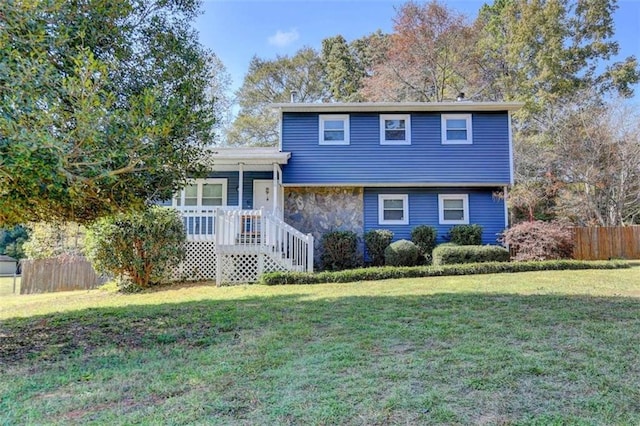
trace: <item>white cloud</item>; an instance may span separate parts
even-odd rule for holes
[[[268,38],[268,44],[278,47],[285,47],[289,45],[295,41],[299,38],[299,34],[297,29],[293,28],[288,31],[283,31],[279,30],[273,35]]]

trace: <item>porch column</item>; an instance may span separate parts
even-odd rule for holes
[[[244,184],[243,175],[243,169],[244,163],[240,163],[238,164],[239,168],[239,175],[238,196],[238,205],[239,209],[243,209],[243,182]]]
[[[277,163],[273,163],[273,207],[272,212],[275,216],[278,209],[278,200],[278,170],[279,168]]]

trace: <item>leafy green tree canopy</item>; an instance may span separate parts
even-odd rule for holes
[[[14,227],[6,229],[0,229],[0,254],[4,254],[17,259],[21,259],[25,257],[23,245],[28,240],[29,236],[27,229],[23,225],[18,225]]]
[[[313,49],[308,47],[300,50],[293,56],[279,56],[274,60],[266,60],[253,56],[243,83],[236,95],[240,108],[239,113],[227,135],[227,142],[231,145],[272,146],[277,144],[278,138],[278,116],[270,107],[270,103],[283,102],[289,102],[292,91],[296,93],[297,102],[313,102],[328,98],[328,93],[322,79],[323,67],[319,54]]]
[[[534,113],[541,110],[550,102],[556,102],[581,90],[594,90],[598,95],[611,94],[629,97],[633,95],[633,86],[640,81],[640,69],[636,58],[632,56],[616,62],[611,61],[619,52],[619,44],[614,38],[615,32],[613,14],[617,7],[616,0],[583,1],[579,0],[495,0],[492,5],[485,5],[480,11],[476,24],[481,30],[478,43],[478,61],[484,68],[485,86],[493,89],[484,93],[487,98],[501,100],[516,100],[526,102],[525,113]]]
[[[60,0],[4,1],[0,18],[0,223],[9,224],[41,220],[70,220],[85,222],[107,214],[139,207],[150,201],[165,198],[184,183],[189,168],[198,163],[203,147],[211,140],[216,111],[210,89],[212,55],[201,47],[190,24],[198,12],[199,2],[195,0],[90,0],[82,2]]]

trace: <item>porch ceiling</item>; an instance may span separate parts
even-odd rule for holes
[[[258,148],[248,147],[244,148],[212,148],[205,164],[214,171],[237,171],[242,163],[244,171],[269,171],[273,170],[273,164],[286,165],[291,156],[291,152],[282,152],[275,148]]]

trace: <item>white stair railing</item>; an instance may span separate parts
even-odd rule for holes
[[[313,272],[313,236],[304,234],[281,220],[263,210],[237,210],[217,209],[215,223],[215,239],[218,250],[239,253],[260,253],[269,255],[271,259],[279,264],[283,269]]]
[[[284,260],[289,269],[297,271],[313,272],[313,259],[314,239],[312,235],[303,233],[281,220],[270,214],[264,215],[264,223],[265,239],[277,257]]]

